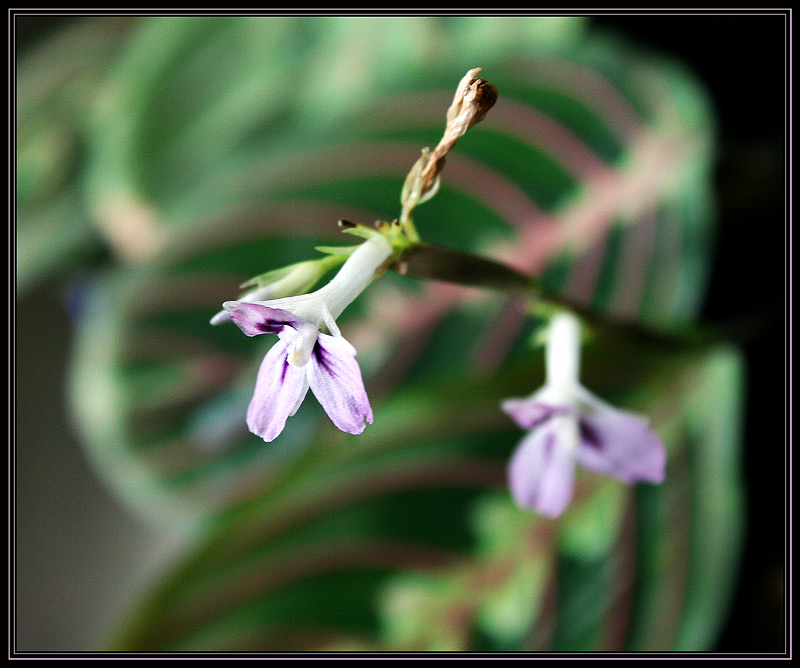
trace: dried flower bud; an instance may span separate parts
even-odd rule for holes
[[[462,79],[457,89],[452,103],[447,112],[447,125],[461,126],[466,124],[460,135],[464,134],[468,128],[482,119],[497,100],[498,94],[496,87],[482,78],[477,78],[475,75],[481,72],[483,68],[473,68]]]
[[[476,76],[483,68],[473,68],[462,78],[446,116],[447,123],[443,137],[435,149],[431,153],[422,171],[421,180],[421,193],[424,194],[432,188],[444,165],[444,158],[458,140],[473,125],[481,120],[495,103],[498,96],[497,87],[483,79]]]
[[[497,100],[498,94],[495,86],[476,75],[481,72],[483,68],[473,68],[467,72],[460,82],[446,116],[447,124],[442,138],[434,150],[423,149],[422,154],[408,174],[402,188],[400,200],[403,207],[400,222],[408,237],[415,241],[419,240],[412,223],[412,214],[416,206],[426,201],[435,195],[440,185],[440,175],[444,166],[445,157],[459,139],[473,125],[481,120]]]

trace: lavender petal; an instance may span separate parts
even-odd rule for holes
[[[359,366],[355,358],[355,350],[344,338],[320,333],[307,370],[311,389],[332,421],[340,430],[353,434],[361,434],[365,428],[365,422],[372,423],[373,415],[364,386]]]
[[[580,416],[581,445],[578,452],[578,460],[583,467],[590,470],[614,476],[629,484],[639,481],[658,483],[663,482],[666,462],[665,451],[661,440],[649,426],[646,419],[635,414],[615,409],[603,404],[592,405],[592,411]]]
[[[272,441],[282,432],[287,418],[296,411],[308,388],[308,383],[305,369],[292,366],[287,362],[287,344],[279,340],[266,355],[259,370],[254,393],[247,412],[247,423],[251,432],[259,436],[266,442]]]
[[[538,426],[554,415],[569,413],[572,409],[568,407],[556,406],[550,405],[543,403],[535,396],[519,399],[509,399],[502,402],[501,407],[522,429],[529,430]]]
[[[534,510],[550,518],[555,518],[562,514],[569,504],[572,496],[574,483],[574,459],[569,447],[559,441],[557,431],[545,425],[530,432],[522,441],[513,455],[508,468],[508,476],[511,493],[518,505]]]
[[[231,318],[244,334],[251,337],[262,334],[270,334],[281,335],[286,327],[297,329],[305,321],[288,311],[240,301],[230,312]]]

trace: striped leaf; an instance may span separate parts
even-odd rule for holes
[[[98,251],[102,244],[87,215],[81,197],[83,173],[80,165],[86,150],[86,119],[110,64],[118,56],[121,46],[136,26],[135,21],[118,18],[100,20],[82,19],[44,43],[19,54],[16,72],[16,256],[16,288],[19,295],[65,266],[88,262]]]
[[[90,456],[105,479],[137,512],[166,523],[196,523],[196,543],[117,635],[114,647],[142,649],[366,647],[514,649],[707,646],[714,633],[697,629],[698,615],[721,615],[698,601],[709,559],[736,554],[732,537],[711,550],[690,542],[680,554],[663,556],[696,520],[734,534],[737,520],[731,508],[705,507],[685,452],[710,451],[714,428],[685,408],[706,361],[617,336],[596,342],[586,385],[649,412],[669,442],[672,472],[664,488],[631,491],[584,475],[577,500],[563,524],[545,523],[511,506],[505,492],[505,464],[520,435],[497,407],[503,397],[533,391],[542,371],[528,344],[537,324],[520,298],[386,274],[346,311],[339,325],[356,348],[377,419],[358,439],[338,433],[310,398],[271,445],[247,432],[244,417],[258,366],[271,341],[247,339],[232,325],[211,328],[207,321],[249,276],[315,256],[314,246],[340,244],[332,221],[342,218],[364,223],[398,216],[402,181],[423,147],[438,142],[455,81],[477,64],[501,92],[497,104],[447,158],[441,191],[414,214],[424,240],[455,250],[480,253],[541,277],[550,291],[608,318],[667,332],[692,322],[703,297],[711,236],[710,169],[713,152],[711,119],[703,91],[673,63],[585,32],[585,21],[567,19],[162,17],[138,23],[104,80],[86,124],[87,157],[78,198],[118,262],[85,287],[71,378],[71,402]],[[686,596],[653,608],[648,592],[675,592],[673,577],[692,584]],[[735,373],[730,371],[722,398],[736,401]],[[689,503],[687,514],[663,515],[671,503]],[[690,554],[692,576],[681,570]]]
[[[319,440],[260,497],[216,517],[111,641],[112,648],[127,650],[264,650],[352,648],[419,650],[707,650],[724,613],[724,600],[734,578],[740,519],[740,485],[734,463],[738,447],[736,431],[723,417],[736,415],[741,364],[734,350],[717,349],[701,354],[666,356],[661,349],[646,354],[622,351],[640,370],[617,381],[640,388],[624,403],[650,398],[644,406],[667,444],[670,464],[664,486],[629,489],[612,480],[589,474],[579,476],[574,504],[560,521],[545,520],[513,506],[504,492],[504,463],[519,436],[495,407],[500,393],[521,383],[516,367],[490,379],[463,379],[458,392],[434,387],[388,401],[376,415],[376,426],[357,442],[333,435]],[[611,372],[616,351],[606,342],[594,345],[589,359],[592,378]],[[715,419],[698,418],[696,405],[713,400]],[[409,442],[407,416],[414,415],[414,442]],[[437,410],[413,412],[413,404],[434,404]],[[708,461],[724,464],[708,477]]]
[[[20,219],[22,258],[20,271],[39,275],[62,263],[84,259],[76,241],[93,237],[85,222],[91,220],[122,261],[146,260],[174,243],[170,230],[232,216],[256,219],[268,216],[279,203],[332,207],[337,217],[392,217],[397,211],[398,186],[423,145],[437,142],[454,83],[467,62],[480,64],[501,92],[500,101],[481,125],[465,137],[449,160],[442,193],[420,210],[420,225],[428,241],[460,249],[492,252],[520,269],[543,275],[550,288],[598,310],[664,328],[693,318],[703,295],[710,238],[709,170],[713,153],[710,116],[703,91],[672,62],[642,57],[634,47],[595,36],[587,40],[581,19],[458,19],[347,17],[163,17],[133,22],[98,19],[85,30],[119,31],[123,38],[49,43],[32,62],[48,57],[74,63],[84,51],[101,75],[75,81],[66,65],[62,90],[82,121],[62,143],[89,145],[77,197],[59,189],[23,197],[39,201],[42,220],[59,232],[51,261],[35,266],[49,236],[24,207]],[[53,146],[62,116],[40,112],[27,149],[20,163],[20,187],[59,183],[50,173],[69,163],[69,152],[38,150],[41,144]],[[27,110],[46,109],[46,88],[34,65],[21,71]],[[50,166],[41,162],[50,153],[58,160]]]

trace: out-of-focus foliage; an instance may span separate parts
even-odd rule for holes
[[[702,89],[675,62],[591,32],[581,18],[167,17],[150,19],[90,19],[26,55],[19,68],[18,289],[23,292],[53,273],[92,269],[101,246],[112,254],[83,290],[72,374],[72,403],[88,452],[109,484],[139,512],[164,522],[196,522],[196,543],[119,630],[112,646],[130,649],[706,649],[714,640],[735,566],[738,533],[737,408],[740,366],[735,349],[684,351],[600,332],[589,344],[583,382],[599,395],[649,414],[669,449],[667,484],[631,490],[597,476],[581,476],[574,505],[559,523],[514,508],[505,492],[504,465],[521,434],[498,408],[501,398],[529,393],[542,381],[541,356],[528,346],[534,327],[518,298],[386,275],[343,315],[340,325],[358,350],[376,420],[360,438],[338,433],[315,403],[307,401],[272,445],[248,433],[244,420],[258,365],[271,341],[246,339],[234,326],[210,327],[208,320],[246,277],[315,255],[314,245],[339,243],[333,222],[341,217],[363,223],[397,216],[403,179],[424,146],[437,143],[456,82],[477,65],[501,93],[496,106],[448,155],[441,192],[418,209],[415,220],[424,240],[493,257],[542,277],[550,289],[601,314],[667,334],[692,322],[702,301],[711,235],[709,170],[713,156],[712,122]],[[44,78],[49,60],[62,65]]]
[[[113,647],[127,649],[188,650],[277,649],[510,650],[696,649],[712,643],[727,601],[740,521],[736,426],[739,363],[736,354],[722,348],[701,356],[670,356],[658,349],[645,354],[621,351],[616,340],[595,346],[587,372],[612,375],[625,357],[651,373],[627,372],[620,383],[637,382],[641,395],[662,397],[643,405],[628,393],[628,402],[648,410],[667,444],[670,462],[665,485],[632,490],[615,481],[583,474],[578,480],[576,500],[558,524],[514,507],[504,489],[504,464],[518,436],[492,408],[508,389],[519,390],[526,381],[512,369],[489,380],[463,380],[460,386],[401,393],[381,406],[379,426],[368,431],[357,445],[328,430],[276,484],[255,499],[216,517],[193,553],[172,572],[114,640]],[[719,413],[697,410],[712,401]]]
[[[117,57],[128,35],[134,30],[136,23],[121,18],[78,23],[19,60],[17,72],[17,153],[16,194],[17,216],[17,292],[23,294],[35,284],[66,265],[72,266],[87,259],[99,244],[83,200],[84,159],[89,126],[87,122],[105,79],[105,74],[112,60]]]

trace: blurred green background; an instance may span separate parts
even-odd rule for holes
[[[109,648],[139,650],[671,650],[780,651],[783,640],[783,422],[772,418],[766,455],[763,424],[782,402],[782,220],[782,17],[629,17],[84,17],[15,16],[17,54],[16,555],[17,649],[31,651]],[[436,144],[456,82],[475,65],[501,91],[498,104],[449,156],[440,194],[419,209],[417,224],[425,240],[490,255],[542,276],[550,289],[603,315],[664,335],[697,322],[716,324],[724,334],[719,344],[692,350],[599,331],[586,351],[585,383],[608,399],[648,413],[669,449],[668,483],[631,490],[597,476],[581,476],[573,509],[558,523],[513,508],[505,488],[503,466],[521,435],[497,409],[499,399],[531,392],[542,380],[541,354],[527,345],[536,323],[525,320],[520,300],[386,275],[347,311],[341,328],[357,348],[377,420],[361,438],[345,437],[330,426],[318,406],[307,401],[276,442],[267,445],[245,431],[244,412],[266,342],[246,339],[234,326],[211,328],[207,320],[251,275],[311,256],[319,243],[340,243],[334,223],[340,217],[363,223],[397,216],[401,183],[423,146]]]

